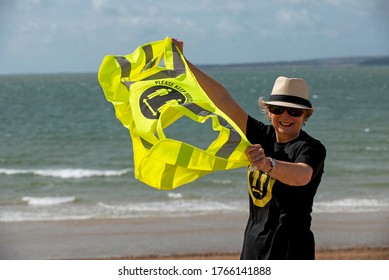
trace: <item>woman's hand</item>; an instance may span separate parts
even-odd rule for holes
[[[199,84],[202,89],[216,106],[223,112],[231,118],[239,127],[243,133],[246,133],[246,128],[248,116],[246,112],[242,109],[238,103],[234,100],[225,87],[216,80],[202,71],[185,58],[186,62]],[[171,39],[173,43],[181,52],[183,55],[183,42],[174,38]]]
[[[304,186],[309,183],[312,178],[313,172],[312,167],[305,163],[301,162],[294,163],[277,160],[277,167],[273,169],[270,162],[270,159],[266,157],[265,152],[259,144],[249,146],[246,150],[246,153],[253,167],[264,172],[269,173],[271,170],[271,176],[285,184],[292,186]]]
[[[183,42],[177,39],[173,38],[172,37],[172,41],[180,51],[183,55]]]
[[[265,172],[269,172],[272,168],[272,167],[269,160],[266,156],[264,150],[260,144],[250,145],[246,150],[246,154],[251,162],[252,166],[256,167],[259,170],[261,170]]]

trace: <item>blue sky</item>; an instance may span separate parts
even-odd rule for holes
[[[197,64],[218,64],[256,62],[289,61],[316,58],[371,55],[389,55],[389,1],[383,0],[249,0],[234,1],[226,0],[80,0],[0,0],[0,74],[15,73],[96,72],[104,56],[108,54],[127,54],[132,52],[137,46],[169,36],[183,39],[185,46],[184,51],[188,59]]]

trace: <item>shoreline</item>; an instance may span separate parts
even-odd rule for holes
[[[0,259],[16,260],[21,259],[27,260],[50,259],[126,259],[130,260],[145,259],[238,259],[243,240],[243,235],[247,219],[247,213],[215,213],[211,215],[205,215],[182,217],[156,217],[125,219],[103,219],[45,222],[30,222],[0,223]],[[365,213],[313,213],[312,229],[315,235],[316,245],[316,259],[389,259],[389,211]]]

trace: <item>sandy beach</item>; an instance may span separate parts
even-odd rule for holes
[[[242,242],[243,232],[247,218],[246,213],[237,213],[231,214],[222,213],[209,216],[198,216],[186,217],[89,220],[46,222],[0,223],[0,259],[147,259],[239,259],[239,254]],[[342,214],[336,213],[314,214],[312,227],[316,237],[317,259],[389,259],[389,213],[374,213],[365,213]]]
[[[389,248],[356,248],[340,249],[316,250],[316,259],[319,260],[389,260]],[[155,260],[159,259],[168,260],[173,260],[177,259],[184,260],[239,260],[239,253],[228,253],[224,254],[214,253],[216,254],[192,255],[179,255],[167,257],[151,256],[145,256],[136,258],[132,257],[113,258],[111,259],[128,260]]]

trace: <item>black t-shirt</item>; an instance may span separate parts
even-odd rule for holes
[[[324,146],[305,132],[301,131],[298,138],[288,143],[277,143],[275,131],[273,126],[264,124],[249,116],[247,124],[247,138],[253,144],[261,144],[267,156],[278,160],[296,163],[300,162],[305,163],[312,167],[313,173],[311,181],[306,186],[291,186],[284,184],[261,171],[256,170],[252,172],[248,171],[248,185],[250,213],[245,233],[241,259],[314,259],[315,253],[314,236],[310,229],[311,221],[312,204],[324,170],[324,163],[326,151]]]

